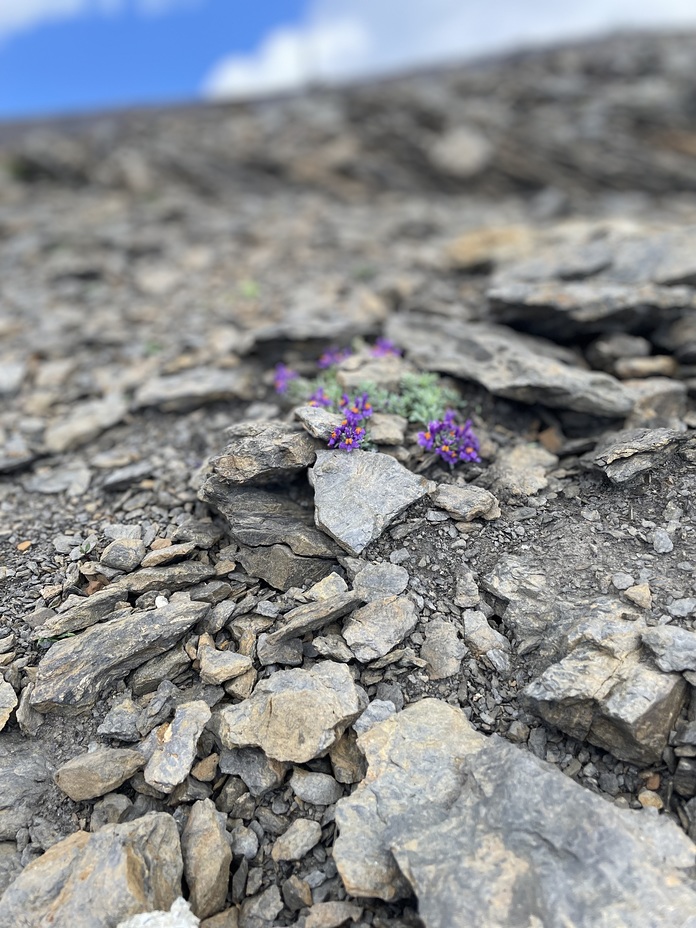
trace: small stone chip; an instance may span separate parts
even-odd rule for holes
[[[274,861],[293,861],[302,859],[321,839],[321,827],[319,823],[308,819],[297,819],[284,834],[277,839],[272,848],[271,856]]]

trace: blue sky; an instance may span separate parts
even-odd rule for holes
[[[297,88],[311,80],[334,81],[466,57],[490,51],[593,34],[619,27],[696,27],[696,0],[587,0],[570,6],[555,0],[0,0],[0,120],[117,106],[211,98],[237,98]]]

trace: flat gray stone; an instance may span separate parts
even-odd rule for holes
[[[280,620],[280,627],[266,638],[268,644],[273,646],[292,638],[301,637],[310,632],[316,631],[342,618],[349,613],[353,611],[364,602],[363,598],[354,592],[342,592],[333,596],[298,606],[286,613]]]
[[[101,400],[88,401],[74,405],[67,417],[50,424],[46,430],[44,437],[44,444],[49,452],[60,453],[80,447],[98,436],[103,432],[117,424],[126,416],[127,406],[122,397],[114,395]]]
[[[343,417],[338,413],[332,412],[324,407],[302,406],[294,409],[294,414],[306,431],[313,437],[324,441],[328,441],[334,429],[341,424]]]
[[[135,395],[133,405],[136,409],[152,407],[158,407],[164,411],[179,411],[192,409],[214,402],[252,398],[253,392],[252,380],[248,370],[240,368],[220,370],[208,368],[194,368],[181,373],[152,378],[139,387]]]
[[[457,629],[452,623],[436,619],[429,622],[425,628],[425,641],[420,650],[420,657],[426,661],[426,670],[431,680],[439,680],[454,676],[459,673],[462,658],[466,650],[459,636]]]
[[[116,609],[127,605],[126,595],[119,589],[106,588],[80,600],[70,608],[51,617],[33,632],[33,638],[46,638],[57,637],[66,633],[80,631],[112,616]]]
[[[248,671],[253,665],[251,658],[230,650],[221,651],[212,646],[199,647],[198,656],[200,664],[199,674],[202,681],[209,684],[221,684]]]
[[[447,511],[453,518],[469,522],[476,518],[482,518],[489,521],[499,518],[501,514],[498,502],[493,494],[481,487],[471,485],[463,486],[455,486],[443,484],[439,484],[433,495],[433,501],[434,505]]]
[[[145,767],[144,779],[152,787],[167,794],[186,779],[195,760],[198,741],[211,716],[211,709],[202,699],[181,704],[177,709],[173,720],[158,739],[155,749]]]
[[[19,734],[4,732],[0,738],[0,841],[14,841],[18,832],[29,825],[52,784],[51,775],[53,771],[49,761],[35,742],[29,741]]]
[[[210,725],[224,748],[259,747],[272,759],[302,763],[325,754],[363,709],[360,696],[346,665],[324,660],[316,664],[309,670],[294,669],[277,672],[257,684],[250,698],[239,704],[216,709]]]
[[[312,512],[289,499],[285,494],[258,488],[230,486],[217,476],[213,475],[206,480],[199,493],[199,497],[220,513],[229,524],[231,538],[239,544],[251,547],[268,546],[281,544],[289,546],[295,555],[306,557],[331,557],[340,552],[340,548],[325,534],[315,527]]]
[[[333,777],[322,773],[308,771],[296,766],[290,780],[290,786],[295,796],[304,801],[316,805],[330,805],[336,802],[343,794],[343,788]]]
[[[397,596],[405,591],[409,581],[409,575],[405,568],[386,562],[384,563],[369,563],[357,572],[353,581],[354,592],[359,595],[367,602],[371,602],[391,596]]]
[[[669,625],[665,625],[647,629],[642,631],[642,641],[649,651],[659,669],[665,672],[680,671],[696,671],[696,633],[685,629]]]
[[[539,282],[517,282],[493,287],[486,293],[490,303],[491,317],[494,321],[507,324],[522,323],[526,331],[567,342],[575,337],[614,332],[625,333],[655,328],[657,324],[670,322],[696,307],[696,295],[691,288],[661,286],[649,283],[638,284],[633,282],[626,284],[597,280],[565,282],[551,280]]]
[[[433,483],[414,474],[394,459],[385,454],[356,451],[349,453],[331,450],[317,452],[316,464],[309,471],[309,478],[315,494],[315,519],[317,526],[329,534],[350,554],[358,556],[369,543],[377,538],[402,511],[434,489]]]
[[[280,421],[271,420],[243,422],[229,427],[225,433],[229,441],[224,451],[210,459],[210,464],[214,473],[228,484],[243,485],[260,485],[279,482],[302,471],[314,462],[318,444],[303,428]]]
[[[367,662],[384,656],[413,631],[418,621],[418,615],[412,601],[406,596],[391,596],[371,602],[354,612],[343,625],[342,635],[355,657],[362,662]]]
[[[40,712],[81,710],[91,705],[118,681],[123,679],[129,671],[171,648],[185,632],[198,622],[207,613],[209,606],[203,603],[192,602],[186,593],[174,594],[167,606],[144,612],[135,612],[121,619],[94,626],[73,637],[55,642],[39,663],[35,686],[31,699],[31,706]]]
[[[500,453],[492,465],[481,478],[494,494],[504,499],[533,496],[548,486],[548,474],[558,463],[558,458],[539,445],[533,444],[526,444],[504,449]]]
[[[295,554],[287,544],[276,544],[268,546],[250,547],[240,546],[236,558],[249,576],[260,578],[276,589],[284,591],[294,587],[305,588],[307,584],[317,582],[331,574],[335,568],[335,561],[322,557],[306,557]]]
[[[690,874],[696,847],[672,821],[618,808],[582,787],[533,755],[494,736],[479,750],[467,749],[460,773],[460,795],[451,802],[420,803],[414,815],[387,819],[387,835],[394,858],[418,899],[418,911],[427,928],[466,928],[474,924],[483,928],[516,928],[523,925],[561,924],[589,928],[599,925],[645,928],[647,912],[651,928],[686,928],[692,924],[696,895]]]
[[[388,336],[398,343],[409,346],[409,357],[423,368],[452,374],[462,379],[479,383],[495,395],[531,404],[538,403],[551,407],[568,409],[600,416],[620,418],[628,414],[632,406],[631,396],[618,380],[605,373],[590,372],[568,363],[569,357],[554,345],[539,338],[524,335],[505,327],[425,316],[399,314],[390,317],[386,328]]]

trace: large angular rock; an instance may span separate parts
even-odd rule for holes
[[[219,912],[224,908],[227,895],[232,855],[224,824],[224,815],[218,813],[212,801],[208,799],[193,803],[181,838],[185,875],[190,895],[189,899],[193,913],[199,918],[206,918]]]
[[[144,780],[160,792],[169,793],[186,778],[195,760],[198,741],[211,716],[211,709],[202,699],[181,704],[177,709],[173,719],[158,738],[155,749],[148,761],[144,771]]]
[[[690,872],[696,857],[696,847],[672,821],[614,807],[530,754],[494,736],[479,751],[466,753],[460,772],[461,793],[452,803],[421,804],[416,814],[386,821],[392,855],[418,898],[418,911],[427,928],[516,928],[531,925],[564,925],[591,928],[602,924],[627,928],[686,928],[692,923],[696,894]]]
[[[52,769],[48,760],[36,744],[23,738],[18,734],[4,732],[0,738],[0,841],[14,841],[18,832],[29,824],[51,784]]]
[[[506,327],[413,315],[391,317],[387,327],[389,337],[409,347],[409,355],[419,366],[477,382],[496,395],[526,403],[539,403],[550,407],[574,410],[600,416],[619,418],[629,414],[633,399],[620,382],[608,374],[591,372],[566,362],[570,359],[556,347],[542,339],[520,334]]]
[[[365,707],[346,665],[328,661],[316,663],[310,670],[296,669],[278,672],[257,684],[251,697],[238,705],[226,706],[215,710],[211,726],[224,747],[260,747],[271,759],[303,763],[326,754],[350,723],[355,720]]]
[[[210,464],[214,473],[227,483],[241,485],[259,485],[278,482],[300,472],[313,463],[318,443],[304,429],[279,421],[249,421],[230,426],[225,432],[229,442],[224,451],[212,458]]]
[[[112,928],[133,914],[168,909],[181,894],[182,861],[178,831],[174,819],[165,813],[150,813],[131,823],[105,826],[95,833],[77,832],[52,847],[41,857],[29,864],[5,892],[0,909],[0,928],[15,928],[19,925],[34,926],[50,925],[54,928]]]
[[[89,706],[129,672],[151,658],[163,653],[173,646],[181,636],[206,614],[209,609],[208,603],[192,602],[187,593],[174,594],[167,606],[144,612],[135,612],[120,619],[91,627],[74,637],[55,642],[39,664],[35,687],[31,699],[31,706],[40,712],[80,710]]]
[[[250,399],[253,394],[252,382],[249,370],[241,368],[219,370],[207,368],[194,368],[181,373],[152,378],[143,384],[136,392],[133,405],[137,408],[158,407],[165,411],[175,411],[192,409],[214,402],[238,399]]]
[[[428,928],[469,928],[520,928],[527,925],[560,924],[589,928],[601,924],[643,928],[648,911],[651,926],[688,928],[692,920],[696,893],[690,873],[696,859],[696,847],[673,822],[613,807],[534,756],[494,736],[488,739],[475,731],[458,709],[428,698],[374,727],[358,740],[370,764],[365,779],[351,796],[337,803],[336,820],[339,832],[333,851],[338,870],[350,895],[392,900],[416,893],[419,914]]]
[[[537,444],[524,444],[503,450],[492,465],[481,478],[481,482],[491,489],[496,496],[506,499],[533,496],[548,486],[547,473],[558,464],[558,458]]]
[[[639,622],[590,620],[578,626],[569,640],[570,654],[549,667],[524,689],[524,702],[548,722],[581,741],[586,740],[631,763],[645,765],[659,761],[672,728],[687,696],[687,686],[681,675],[661,673],[641,660]]]
[[[435,486],[432,482],[414,474],[394,459],[385,454],[356,451],[349,453],[331,450],[317,452],[316,464],[309,471],[309,478],[315,494],[315,523],[333,538],[350,554],[358,556],[370,542],[376,539],[403,510],[433,490]]]
[[[138,751],[124,748],[101,748],[94,751],[79,755],[64,764],[56,771],[55,781],[59,788],[74,801],[78,802],[98,797],[116,789],[144,765],[145,760]]]
[[[367,776],[351,796],[339,801],[336,807],[336,822],[339,832],[334,845],[333,857],[348,894],[363,897],[376,897],[389,901],[409,896],[411,891],[390,850],[389,824],[418,806],[449,804],[459,794],[461,766],[467,754],[479,750],[485,743],[484,736],[474,731],[461,711],[435,699],[425,699],[370,729],[357,740],[368,761]]]
[[[418,621],[418,615],[412,601],[404,596],[392,596],[373,601],[355,612],[344,624],[342,632],[343,637],[357,659],[362,662],[367,662],[384,656],[412,632]]]

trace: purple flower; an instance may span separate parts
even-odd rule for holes
[[[380,337],[376,341],[371,350],[372,357],[401,356],[402,352],[390,339]]]
[[[308,405],[316,407],[329,407],[332,405],[332,401],[326,394],[323,388],[320,387],[312,393],[308,401]]]
[[[347,358],[351,356],[352,352],[349,348],[340,349],[335,347],[330,347],[320,357],[317,363],[320,369],[325,369],[331,367],[340,363]]]
[[[438,420],[430,422],[426,430],[418,433],[418,444],[428,451],[432,451],[452,467],[459,462],[476,462],[480,461],[479,453],[480,447],[478,439],[474,433],[471,421],[467,420],[463,425],[456,425],[455,420],[455,413],[451,410],[447,410],[442,421]]]
[[[329,448],[337,448],[348,452],[359,449],[365,437],[365,429],[361,426],[351,423],[347,420],[343,420],[342,424],[334,429],[328,443]]]
[[[373,410],[367,393],[363,393],[352,399],[346,394],[343,394],[339,402],[342,411],[348,422],[352,425],[356,425],[363,420],[372,416]]]
[[[274,383],[275,391],[280,394],[285,394],[291,381],[298,378],[298,373],[292,370],[282,363],[278,363],[275,368],[274,375]]]

